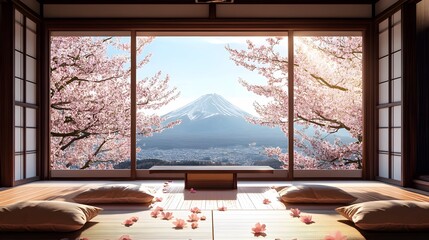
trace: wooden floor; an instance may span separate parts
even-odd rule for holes
[[[117,239],[123,234],[130,234],[135,239],[232,239],[258,239],[250,233],[250,226],[258,221],[266,223],[269,235],[264,239],[309,239],[321,239],[332,230],[340,230],[346,233],[350,240],[355,239],[415,239],[429,240],[429,232],[423,232],[410,234],[406,233],[379,233],[358,231],[354,226],[333,210],[339,205],[287,205],[279,201],[277,192],[271,186],[286,186],[302,184],[319,184],[335,186],[348,192],[358,198],[357,202],[377,200],[398,199],[422,201],[429,201],[429,193],[397,187],[378,182],[360,181],[279,182],[239,182],[237,190],[197,190],[194,194],[184,189],[183,181],[175,181],[169,184],[167,193],[162,193],[163,181],[133,181],[132,184],[143,184],[158,189],[157,195],[164,200],[154,204],[162,207],[167,211],[172,211],[176,217],[187,218],[190,208],[195,207],[201,208],[208,219],[204,222],[200,222],[200,228],[194,230],[189,227],[183,230],[174,230],[171,222],[150,218],[151,205],[98,205],[105,210],[95,218],[80,231],[65,234],[43,233],[32,234],[12,233],[0,233],[0,239],[77,239],[86,237],[91,240],[98,239]],[[97,186],[114,183],[103,181],[41,181],[13,188],[0,189],[0,206],[28,200],[49,200],[72,201],[73,196],[86,189]],[[304,213],[311,214],[317,221],[309,227],[299,222],[294,222],[285,210],[293,207],[299,207]],[[126,228],[119,223],[131,216],[139,216],[140,220],[132,227]],[[228,207],[226,212],[216,211],[221,206]],[[262,203],[264,198],[270,199],[271,203],[266,205]]]

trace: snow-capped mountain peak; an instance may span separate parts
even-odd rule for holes
[[[231,103],[220,95],[214,93],[212,94],[207,94],[202,96],[190,103],[178,109],[168,113],[164,116],[167,120],[170,119],[180,119],[187,116],[190,120],[196,120],[208,118],[219,115],[224,116],[236,117],[243,118],[251,115]]]

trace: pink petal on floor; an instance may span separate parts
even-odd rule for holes
[[[192,229],[194,229],[198,227],[198,223],[197,222],[193,222],[191,225]]]
[[[186,226],[186,222],[185,220],[176,218],[176,219],[177,220],[172,223],[174,224],[176,229],[181,229],[185,227]]]
[[[302,215],[300,218],[301,222],[306,223],[304,224],[309,224],[314,223],[312,220],[312,216],[310,215]]]
[[[298,208],[294,209],[296,208],[291,208],[290,211],[290,215],[293,217],[300,217],[301,212]]]
[[[133,225],[134,223],[135,222],[130,219],[126,219],[122,224],[127,227],[129,227]]]
[[[218,208],[218,211],[226,211],[227,209],[227,207],[223,206],[222,206]]]
[[[189,210],[193,213],[201,213],[201,211],[198,207],[194,207]]]
[[[123,235],[117,240],[131,240],[133,239],[129,236],[131,235]]]
[[[340,231],[336,231],[332,233],[326,236],[325,236],[324,240],[347,240],[347,236],[343,235]]]

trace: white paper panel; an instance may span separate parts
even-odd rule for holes
[[[27,29],[26,34],[26,54],[33,57],[36,57],[36,43],[37,45],[36,34],[32,31]]]
[[[397,24],[397,23],[401,22],[401,10],[397,11],[393,16],[392,26],[393,25]]]
[[[36,129],[34,128],[27,128],[26,131],[26,151],[35,151],[36,149],[37,140],[36,135]]]
[[[402,51],[399,51],[393,54],[393,61],[392,70],[393,78],[398,78],[402,76]]]
[[[15,21],[21,23],[22,25],[24,21],[22,20],[24,19],[23,16],[19,11],[15,10]]]
[[[401,151],[402,135],[401,128],[394,128],[393,131],[393,152],[395,152],[400,153]]]
[[[402,180],[402,172],[401,156],[393,156],[393,179],[400,181]]]
[[[18,78],[15,78],[15,101],[23,102],[23,94],[24,86],[23,88],[24,81]]]
[[[392,123],[393,127],[401,127],[402,118],[401,117],[401,106],[395,106],[394,108],[393,106],[393,110]]]
[[[379,104],[382,104],[389,103],[389,82],[387,82],[379,84]]]
[[[36,154],[34,153],[30,154],[26,154],[26,178],[28,178],[35,177],[37,174],[37,167]]]
[[[36,104],[36,84],[30,82],[26,82],[26,102],[32,104]]]
[[[26,57],[26,80],[33,82],[36,82],[36,60],[34,58],[27,56]]]
[[[389,81],[389,61],[388,57],[384,57],[379,60],[379,82]]]
[[[388,151],[389,141],[389,133],[388,129],[379,129],[379,148],[377,148],[381,151]]]
[[[23,124],[23,108],[19,106],[15,106],[15,118],[14,123],[15,121],[15,126],[21,126],[22,128]]]
[[[23,129],[21,128],[15,128],[15,152],[22,152],[24,150],[23,147]]]
[[[379,32],[382,32],[388,29],[388,19],[385,19],[385,20],[379,23]]]
[[[23,179],[23,159],[22,155],[16,155],[15,158],[15,162],[14,166],[15,172],[14,170],[15,176],[14,178],[16,182],[16,180],[20,180]]]
[[[393,51],[401,50],[402,48],[402,34],[401,27],[402,27],[400,23],[399,24],[393,27],[392,31]]]
[[[389,51],[389,44],[388,31],[385,31],[379,34],[379,57],[382,57],[388,55]]]
[[[380,177],[388,178],[389,176],[389,164],[388,155],[386,154],[380,154],[378,155],[379,161],[379,173],[378,173]]]
[[[21,51],[23,51],[23,28],[21,24],[16,22],[15,25],[15,49]]]
[[[27,28],[31,29],[33,32],[37,32],[37,26],[35,22],[27,18],[26,21]]]
[[[36,115],[36,109],[28,108],[26,108],[26,126],[29,127],[36,127],[37,120]]]
[[[393,84],[392,89],[393,87],[392,93],[393,91],[393,97],[392,95],[393,101],[394,102],[400,102],[402,99],[402,82],[402,78],[398,78],[400,79],[397,79],[392,82]]]
[[[23,78],[23,55],[20,53],[16,51],[15,52],[15,75],[16,77]]]
[[[381,108],[383,109],[379,109],[379,127],[389,127],[389,113],[388,108]]]

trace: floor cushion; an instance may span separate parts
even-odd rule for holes
[[[83,192],[74,197],[73,200],[80,203],[89,204],[98,203],[102,204],[117,203],[150,203],[153,199],[156,192],[155,189],[149,187],[132,184],[112,184],[110,185],[106,185],[90,189]]]
[[[281,200],[287,203],[322,203],[326,204],[343,203],[349,203],[354,202],[357,198],[338,188],[330,186],[322,185],[297,185],[286,188],[280,189],[278,193],[279,193]]]
[[[74,231],[83,227],[86,223],[96,216],[102,209],[97,207],[74,203],[58,201],[28,201],[17,203],[2,207],[0,207],[0,231],[38,231],[65,232]]]

